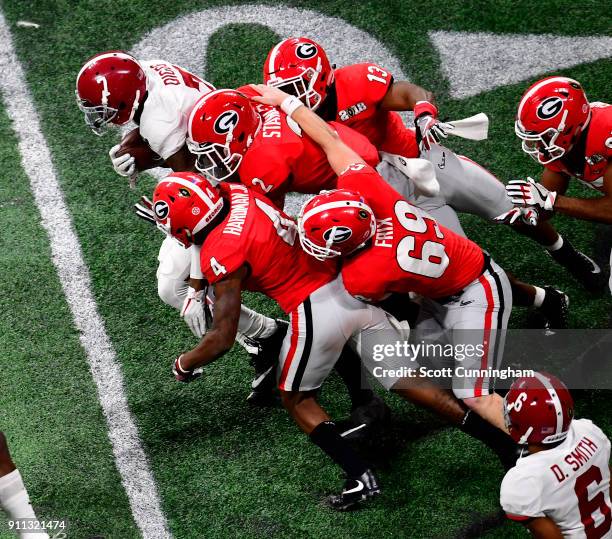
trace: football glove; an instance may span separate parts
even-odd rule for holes
[[[156,222],[152,206],[152,201],[146,196],[142,196],[139,203],[135,203],[134,208],[135,212],[138,217],[156,226]]]
[[[181,367],[180,360],[183,355],[177,357],[173,363],[172,373],[177,381],[185,383],[189,383],[202,375],[203,369],[202,367],[191,370],[185,370]]]
[[[538,210],[534,207],[527,207],[522,206],[518,207],[515,207],[508,211],[494,218],[494,221],[505,224],[514,224],[519,219],[524,223],[531,226],[536,226],[538,222],[539,216]]]
[[[527,180],[512,180],[506,186],[506,190],[513,204],[520,206],[534,206],[549,211],[553,211],[557,195],[555,191],[550,191],[528,176]]]
[[[439,144],[441,140],[447,138],[450,131],[454,129],[454,126],[449,123],[441,122],[437,119],[429,115],[425,115],[415,119],[417,144],[418,144],[421,151],[430,149],[432,145]]]
[[[117,154],[121,147],[120,143],[110,148],[109,155],[115,172],[119,175],[125,177],[131,177],[135,175],[137,171],[136,170],[135,158],[128,153],[118,156]]]
[[[199,338],[202,338],[207,328],[204,304],[206,300],[205,294],[205,290],[196,291],[193,287],[189,287],[186,297],[181,308],[180,315],[184,320],[194,335]]]

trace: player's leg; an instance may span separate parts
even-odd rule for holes
[[[37,518],[30,502],[28,494],[19,470],[15,466],[11,458],[5,436],[1,431],[0,433],[0,509],[4,510],[10,520],[27,519],[35,519]],[[48,539],[48,535],[44,533],[29,533],[22,531],[19,536],[25,539]]]
[[[290,326],[281,349],[279,367],[279,387],[283,404],[302,431],[335,462],[341,467],[348,477],[347,481],[361,486],[350,498],[334,504],[335,496],[329,498],[334,509],[342,510],[379,493],[378,484],[368,465],[352,448],[349,442],[343,438],[337,427],[317,401],[317,391],[332,370],[350,334],[355,330],[353,326],[361,322],[360,314],[353,311],[354,305],[346,306],[345,293],[340,278],[316,291],[290,315]]]
[[[456,350],[455,356],[456,364],[455,375],[453,379],[453,391],[469,408],[500,429],[506,430],[501,397],[491,387],[494,381],[487,373],[492,369],[498,369],[501,364],[505,342],[505,334],[512,306],[512,292],[505,272],[492,260],[487,255],[485,271],[477,280],[465,288],[458,300],[450,303],[447,307],[447,315],[443,325],[452,331],[451,338]],[[464,350],[463,357],[458,356],[459,345]],[[462,370],[456,369],[460,365]]]

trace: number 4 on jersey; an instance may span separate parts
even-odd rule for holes
[[[226,267],[221,264],[217,261],[215,257],[211,257],[210,262],[210,266],[213,272],[216,276],[227,273]]]

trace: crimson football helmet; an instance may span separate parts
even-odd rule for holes
[[[122,125],[132,120],[135,114],[145,97],[147,83],[145,72],[134,57],[124,51],[108,51],[94,56],[86,62],[79,72],[76,81],[76,96],[79,109],[85,114],[85,121],[95,134],[102,135],[109,123]]]
[[[329,191],[324,191],[308,200],[303,206],[298,217],[298,231],[301,244],[304,250],[309,254],[320,260],[347,255],[359,248],[376,233],[376,222],[373,212],[360,194],[346,189],[337,189]]]
[[[174,172],[159,182],[154,190],[153,199],[153,210],[158,228],[175,239],[185,247],[192,245],[194,236],[205,228],[219,213],[223,206],[223,200],[215,187],[203,176],[189,172]]]
[[[574,405],[572,397],[568,389],[562,381],[550,374],[537,372],[532,376],[520,378],[514,381],[504,399],[504,409],[506,424],[514,441],[519,444],[551,444],[559,442],[566,438],[574,413]]]
[[[278,88],[289,94],[299,98],[309,109],[316,110],[326,96],[327,88],[334,82],[334,73],[326,54],[322,47],[312,40],[304,37],[286,39],[277,44],[269,53],[264,66],[264,84]]]
[[[196,168],[209,177],[217,181],[228,179],[238,168],[243,157],[261,126],[261,119],[249,97],[236,90],[221,89],[208,93],[197,102],[189,117],[187,144],[189,150],[196,155]]]
[[[515,125],[515,131],[518,137],[522,139],[522,150],[543,165],[560,158],[573,147],[580,135],[588,125],[591,113],[589,103],[580,83],[570,78],[558,76],[541,80],[532,85],[524,94],[519,104]]]

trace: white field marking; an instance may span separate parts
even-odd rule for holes
[[[442,70],[449,81],[451,97],[460,99],[468,97],[503,86],[552,74],[559,70],[605,58],[612,57],[612,36],[563,36],[544,34],[498,34],[482,32],[433,31],[427,34],[440,55]]]
[[[182,16],[145,34],[141,40],[131,48],[131,54],[143,59],[161,58],[187,68],[206,79],[206,59],[210,39],[217,31],[230,24],[251,24],[265,27],[277,34],[279,40],[294,36],[308,36],[320,43],[328,55],[331,62],[340,66],[363,62],[374,62],[389,70],[396,80],[409,80],[403,71],[399,60],[379,41],[371,35],[340,18],[328,16],[316,11],[279,5],[247,4],[248,5],[215,7]],[[290,192],[285,203],[285,212],[295,216],[309,196]],[[159,179],[168,174],[168,169],[157,169],[152,174]],[[401,114],[409,124],[412,120],[412,114]],[[248,43],[236,43],[237,47],[249,47]],[[261,58],[262,74],[265,56]],[[261,75],[258,81],[242,81],[245,82],[261,82]]]
[[[119,473],[129,501],[135,522],[145,538],[162,538],[171,537],[166,520],[162,512],[156,486],[132,416],[129,410],[121,370],[92,293],[89,273],[58,182],[48,146],[40,128],[39,118],[27,85],[24,73],[15,53],[9,28],[3,15],[0,11],[0,93],[18,139],[22,165],[29,178],[32,192],[41,217],[42,224],[49,237],[53,261],[76,326],[80,333],[80,340],[86,354],[102,408],[108,424],[108,432]]]

